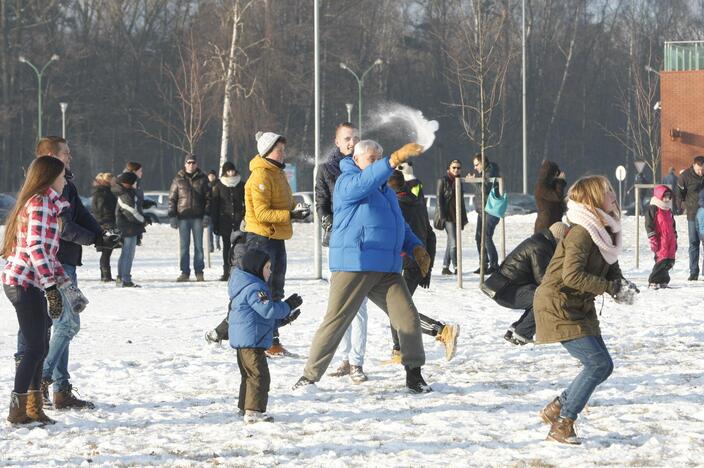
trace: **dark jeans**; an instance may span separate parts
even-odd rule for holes
[[[701,241],[697,228],[697,224],[696,220],[688,220],[689,255],[689,269],[690,275],[694,275],[698,276],[700,271],[699,266],[700,243]]]
[[[493,236],[500,219],[487,213],[486,216],[485,243],[485,262],[491,268],[498,269],[499,261],[497,250],[493,240]],[[482,221],[482,213],[477,213],[477,222],[475,234],[475,240],[481,264],[481,243]]]
[[[649,277],[649,283],[654,284],[669,284],[670,280],[669,270],[673,268],[675,261],[674,259],[665,259],[658,262],[656,262]]]
[[[272,300],[283,300],[284,296],[284,291],[285,277],[287,265],[287,258],[285,244],[283,240],[272,239],[252,233],[248,233],[246,242],[247,250],[252,249],[258,249],[264,251],[269,255],[271,263],[271,275],[268,282],[272,295]],[[279,333],[277,326],[274,330],[273,344],[279,344]]]
[[[423,314],[419,313],[421,328],[421,333],[431,336],[436,336],[444,328],[444,323],[433,319]],[[420,270],[417,266],[408,268],[404,268],[402,274],[411,295],[412,296],[417,288],[419,283],[422,278]],[[391,328],[391,332],[393,343],[393,349],[400,350],[400,345],[398,333],[392,326]]]
[[[445,222],[445,230],[447,234],[447,242],[444,256],[443,267],[445,268],[449,268],[451,262],[456,269],[457,263],[457,255],[456,232],[455,222]]]
[[[266,411],[271,380],[266,357],[264,349],[254,348],[242,348],[237,350],[237,361],[241,376],[241,382],[239,392],[238,406],[240,410],[246,410],[262,412]]]
[[[224,274],[228,274],[231,268],[230,261],[230,253],[231,243],[230,238],[232,231],[228,231],[224,232],[220,232],[221,241],[222,243],[223,265],[223,270]]]
[[[570,354],[582,363],[583,369],[559,397],[561,405],[560,416],[569,418],[574,420],[584,408],[596,387],[607,379],[613,371],[613,362],[601,336],[588,336],[582,338],[561,342]]]
[[[27,288],[4,285],[3,290],[15,309],[24,344],[24,349],[15,374],[14,391],[18,393],[25,393],[29,390],[40,390],[43,362],[48,350],[47,333],[50,321],[47,310],[47,302],[43,291],[33,286]]]
[[[532,339],[536,331],[536,327],[533,309],[533,300],[537,286],[532,284],[516,286],[509,283],[494,299],[499,305],[512,309],[523,309],[524,312],[520,318],[510,326],[514,328],[514,333],[528,339]]]

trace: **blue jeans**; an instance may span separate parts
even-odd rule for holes
[[[607,379],[613,371],[613,362],[601,336],[589,336],[561,342],[570,354],[582,363],[583,369],[563,393],[559,397],[561,408],[560,416],[575,420],[585,406],[596,387]]]
[[[124,282],[131,282],[132,279],[131,274],[131,270],[136,249],[137,243],[137,236],[123,237],[123,244],[120,256],[118,262],[118,277]]]
[[[285,243],[283,240],[272,239],[252,233],[248,233],[246,243],[247,250],[254,249],[262,250],[269,255],[271,263],[271,275],[268,281],[273,300],[283,300],[284,294],[285,277],[287,266],[287,257]],[[273,344],[279,344],[279,332],[277,326],[273,333]]]
[[[367,334],[367,321],[368,323],[367,305],[368,299],[365,297],[359,309],[357,314],[346,331],[340,343],[339,348],[342,355],[342,359],[349,361],[349,365],[359,366],[363,366],[366,348]]]
[[[443,268],[448,268],[452,262],[456,269],[457,263],[457,255],[456,232],[455,222],[445,222],[445,230],[447,234],[447,241],[443,263]]]
[[[188,219],[179,219],[180,264],[180,271],[186,275],[190,275],[190,242],[192,233],[194,247],[194,257],[193,266],[196,273],[203,273],[204,269],[203,228],[203,222],[202,218],[190,218]]]
[[[498,254],[493,239],[494,232],[500,220],[500,218],[490,215],[487,213],[485,218],[487,223],[485,231],[485,260],[489,267],[497,269],[499,264]],[[482,213],[477,213],[477,222],[475,234],[475,239],[481,263],[481,242],[482,220]]]
[[[698,232],[696,220],[688,220],[689,255],[689,269],[690,275],[699,275],[700,272],[699,265],[700,244],[701,240]]]

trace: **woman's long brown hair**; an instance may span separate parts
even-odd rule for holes
[[[7,223],[2,244],[2,251],[0,251],[0,257],[7,259],[12,253],[16,245],[18,232],[22,226],[26,221],[26,215],[22,215],[25,205],[30,198],[35,195],[43,195],[46,191],[64,170],[64,164],[58,159],[52,156],[43,156],[35,159],[29,167],[24,184],[18,194],[17,201],[14,207],[7,217]]]

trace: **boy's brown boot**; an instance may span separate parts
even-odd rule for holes
[[[574,419],[560,417],[552,424],[547,440],[550,440],[566,444],[577,445],[581,444],[581,442],[577,437],[574,428]]]
[[[57,422],[45,414],[43,410],[43,399],[41,390],[29,390],[26,405],[26,415],[34,421],[40,422],[44,424],[54,424]]]
[[[559,418],[561,407],[558,397],[556,397],[547,405],[540,411],[540,415],[542,420],[547,424],[552,424]]]
[[[11,424],[24,424],[31,423],[33,420],[26,414],[26,410],[28,394],[27,393],[19,394],[21,393],[12,392],[11,396],[11,400],[9,408],[9,413],[7,419]]]

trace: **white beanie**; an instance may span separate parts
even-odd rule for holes
[[[553,236],[558,242],[564,238],[569,230],[571,226],[559,221],[552,224],[549,229]]]
[[[257,150],[259,155],[263,157],[272,150],[273,147],[281,136],[272,132],[264,132],[258,131],[255,136],[257,143]]]
[[[403,174],[405,182],[406,181],[410,181],[416,179],[411,161],[406,161],[398,166],[396,169],[401,171]]]

